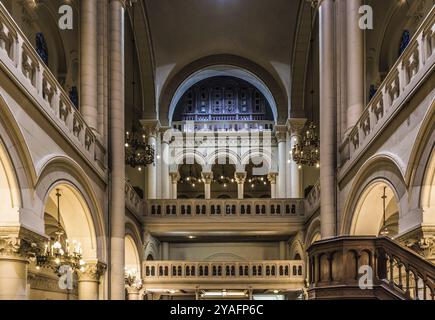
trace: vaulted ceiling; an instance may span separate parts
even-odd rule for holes
[[[293,53],[293,45],[297,27],[299,6],[302,0],[179,0],[144,0],[150,28],[155,61],[155,88],[158,102],[160,94],[168,79],[184,67],[194,61],[209,56],[223,54],[238,56],[250,60],[268,71],[281,85],[286,91],[286,95],[290,97],[291,77],[290,79]]]

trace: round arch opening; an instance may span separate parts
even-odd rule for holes
[[[351,226],[351,235],[377,236],[382,235],[386,235],[393,237],[398,234],[399,208],[399,202],[395,192],[391,186],[384,182],[375,182],[366,188],[357,203],[357,204]],[[384,215],[384,199],[385,201],[385,218]]]
[[[141,266],[140,258],[138,249],[136,243],[133,238],[132,236],[128,235],[125,238],[125,268],[133,273],[137,273],[140,274]]]
[[[258,76],[247,70],[239,67],[227,65],[215,65],[203,69],[194,73],[184,80],[177,89],[170,103],[168,117],[169,125],[172,126],[172,124],[175,112],[180,101],[188,90],[200,82],[210,78],[225,77],[233,78],[245,81],[257,89],[266,99],[271,109],[275,124],[278,119],[278,110],[276,102],[270,90],[267,86]]]
[[[98,259],[97,252],[97,247],[96,234],[91,212],[84,198],[78,190],[71,185],[65,183],[55,186],[49,193],[45,202],[44,213],[45,233],[52,238],[55,238],[55,233],[58,229],[58,218],[57,193],[59,190],[60,196],[59,204],[60,218],[60,227],[65,232],[65,236],[71,241],[75,240],[80,243],[83,253],[83,259],[88,260],[93,260]]]

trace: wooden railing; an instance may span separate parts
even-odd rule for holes
[[[1,2],[0,3],[0,66],[11,79],[17,83],[17,88],[27,94],[41,112],[78,152],[103,176],[105,168],[105,149],[71,102],[67,94],[32,46],[31,42],[27,39]]]
[[[232,217],[289,217],[304,217],[304,199],[256,199],[234,200],[219,200],[221,199],[212,200],[190,199],[192,200],[147,200],[146,205],[145,216],[150,217],[162,218],[181,217],[215,217],[219,216]]]
[[[221,283],[227,281],[235,284],[250,283],[273,283],[282,284],[284,289],[286,283],[294,283],[300,290],[303,286],[305,275],[304,262],[300,260],[289,261],[279,261],[264,261],[210,262],[204,261],[200,262],[182,261],[145,261],[143,264],[143,278],[145,287],[149,285],[175,283],[181,283],[184,281],[192,283]]]
[[[341,148],[341,158],[343,163],[355,160],[362,153],[369,143],[371,143],[405,105],[407,100],[418,86],[430,75],[433,70],[435,63],[435,6],[434,6],[411,40],[409,44],[390,71],[375,95],[367,106],[363,112],[361,117],[351,132]]]
[[[435,300],[435,265],[425,259],[409,249],[402,246],[388,238],[382,238],[358,236],[347,236],[316,242],[308,249],[309,261],[309,279],[310,287],[308,292],[311,299],[367,298],[378,299],[402,299]]]

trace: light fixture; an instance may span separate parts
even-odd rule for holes
[[[385,236],[385,237],[389,235],[389,231],[387,226],[386,225],[386,198],[387,200],[386,191],[387,187],[384,187],[383,191],[383,195],[381,197],[383,204],[383,225],[380,234],[381,236]]]
[[[155,150],[154,146],[147,144],[145,135],[141,130],[137,130],[135,124],[136,117],[134,117],[133,122],[132,128],[132,132],[126,132],[125,143],[125,160],[126,164],[134,168],[139,167],[139,168],[144,167],[154,163],[155,159]],[[138,68],[135,66],[136,60],[133,52],[132,62],[133,64],[132,94],[132,100],[135,105],[135,88],[136,84],[135,77],[135,72]],[[133,12],[133,30],[135,30],[135,15]],[[136,47],[135,40],[133,36],[132,39],[133,47]],[[132,2],[133,11],[134,9],[134,3]],[[142,169],[138,170],[141,171]]]
[[[80,242],[74,240],[71,242],[67,239],[60,223],[60,199],[61,195],[59,189],[56,189],[57,205],[57,226],[56,237],[48,241],[45,245],[44,251],[36,256],[36,264],[38,269],[43,268],[48,268],[53,270],[58,275],[60,275],[60,268],[63,266],[67,266],[71,268],[72,272],[83,270],[85,263],[82,259],[82,250]]]

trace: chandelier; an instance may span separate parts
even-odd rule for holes
[[[383,204],[383,225],[381,230],[380,235],[386,237],[389,235],[389,230],[386,224],[386,198],[387,200],[386,191],[387,187],[384,187],[383,191],[383,195],[381,197]]]
[[[216,175],[216,178],[213,179],[213,182],[223,186],[225,189],[229,184],[234,183],[235,183],[235,181],[234,177],[228,177],[226,174],[225,169],[225,165],[220,165],[222,166],[222,170],[220,175]]]
[[[75,241],[75,240],[70,243],[63,230],[60,223],[60,199],[61,195],[59,189],[56,189],[57,205],[57,220],[58,224],[55,238],[48,241],[45,245],[44,251],[36,256],[36,263],[37,269],[44,268],[52,269],[56,274],[60,275],[60,268],[64,266],[70,267],[73,272],[84,270],[85,263],[82,259],[82,250],[80,242]]]
[[[256,176],[248,179],[248,183],[249,183],[252,189],[253,189],[257,186],[267,185],[267,177],[261,176]]]
[[[126,164],[134,168],[138,167],[138,171],[142,171],[142,167],[145,167],[153,163],[155,158],[155,152],[154,148],[146,143],[146,135],[139,133],[138,134],[134,128],[132,132],[126,132],[125,143],[125,152]]]
[[[296,144],[292,149],[292,157],[295,162],[299,165],[299,169],[301,169],[303,165],[312,167],[315,166],[318,168],[320,167],[320,151],[319,153],[320,143],[316,133],[316,126],[311,122],[302,138],[301,142]]]

